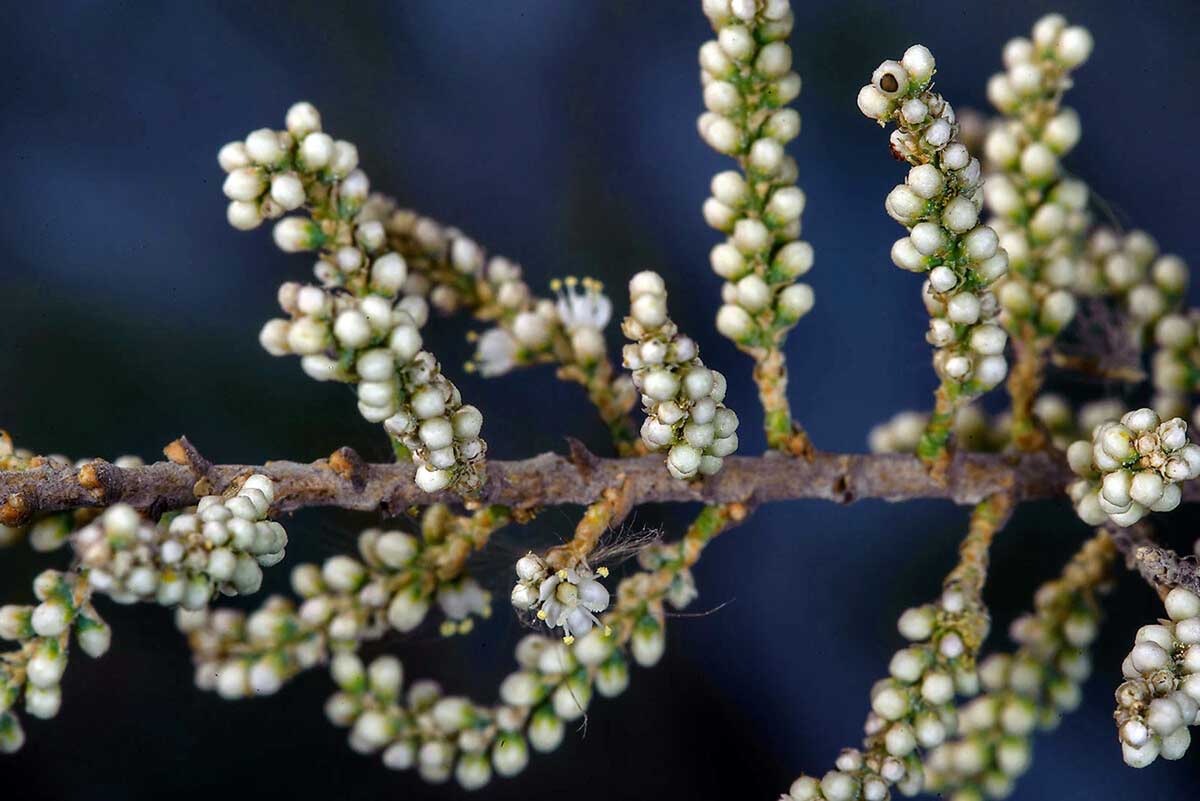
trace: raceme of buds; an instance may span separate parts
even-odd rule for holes
[[[37,605],[0,605],[0,640],[14,641],[18,649],[0,653],[0,754],[12,753],[23,747],[25,735],[15,707],[23,696],[25,713],[35,718],[50,719],[57,715],[62,704],[61,680],[67,666],[72,632],[81,650],[92,658],[98,658],[108,651],[111,641],[111,631],[91,604],[91,588],[86,579],[76,573],[47,570],[36,576],[33,586]]]
[[[712,269],[726,281],[716,322],[719,332],[747,349],[777,348],[788,332],[813,306],[814,298],[810,285],[795,282],[812,268],[813,247],[799,238],[806,195],[796,184],[798,166],[783,149],[800,131],[800,115],[788,105],[800,94],[801,77],[792,70],[792,52],[787,42],[794,20],[787,0],[764,2],[708,0],[702,4],[717,36],[699,49],[705,110],[697,123],[702,138],[714,149],[737,160],[740,170],[717,173],[702,211],[708,224],[727,235],[727,239],[713,248],[710,258]]]
[[[1086,257],[1077,276],[1075,290],[1080,296],[1116,296],[1129,316],[1135,338],[1139,345],[1148,337],[1157,321],[1166,314],[1179,308],[1188,287],[1189,267],[1180,257],[1168,254],[1161,255],[1156,241],[1144,231],[1134,230],[1123,235],[1103,226],[1093,231],[1086,244]]]
[[[1031,765],[1033,733],[1055,727],[1063,714],[1077,709],[1082,699],[1081,686],[1091,673],[1090,647],[1098,632],[1100,615],[1096,594],[1106,589],[1116,549],[1106,534],[1101,533],[1089,540],[1057,578],[1041,586],[1035,595],[1035,611],[1012,622],[1009,635],[1020,646],[1014,654],[994,654],[980,663],[978,674],[985,693],[963,705],[959,711],[956,737],[933,750],[926,759],[926,790],[947,798],[1001,798],[1011,794],[1013,783]]]
[[[889,665],[890,676],[876,683],[871,692],[871,709],[864,727],[864,748],[842,750],[833,769],[819,779],[805,775],[797,779],[783,798],[792,801],[848,801],[859,798],[887,799],[893,786],[906,796],[921,792],[925,782],[920,750],[937,748],[956,730],[956,713],[953,701],[956,693],[972,694],[979,687],[968,643],[978,643],[981,605],[960,588],[951,584],[937,602],[906,610],[899,619],[899,632],[913,644],[896,652]]]
[[[359,648],[362,642],[378,640],[393,631],[410,632],[419,627],[435,604],[445,617],[441,630],[444,635],[471,631],[474,616],[489,616],[490,597],[474,580],[452,571],[449,560],[471,537],[484,537],[509,519],[507,515],[485,511],[464,520],[448,514],[444,507],[436,506],[426,513],[422,537],[398,530],[365,529],[358,537],[359,560],[343,554],[332,556],[321,565],[303,564],[293,569],[290,583],[301,600],[299,605],[276,595],[251,614],[231,609],[184,611],[177,613],[177,623],[192,647],[197,686],[230,699],[275,693],[297,673],[329,660],[331,654]]]
[[[460,392],[443,374],[436,358],[423,347],[419,329],[424,320],[424,301],[408,297],[396,303],[378,295],[359,297],[312,286],[285,285],[281,297],[283,308],[293,314],[293,321],[272,321],[269,327],[279,323],[272,342],[263,341],[272,354],[295,353],[302,356],[302,366],[312,378],[356,383],[359,411],[369,422],[382,423],[386,431],[409,451],[418,466],[415,479],[418,486],[429,493],[452,487],[468,492],[480,487],[486,443],[479,437],[483,416],[475,407],[462,404]]]
[[[571,567],[553,571],[542,558],[530,552],[516,563],[518,581],[512,590],[511,599],[514,607],[523,612],[536,610],[536,617],[552,629],[561,628],[564,633],[564,642],[570,644],[579,636],[585,635],[601,622],[596,616],[608,609],[610,594],[598,579],[608,576],[608,570],[602,567],[593,572],[583,560]]]
[[[1125,414],[1119,422],[1102,423],[1094,429],[1091,441],[1081,440],[1074,442],[1066,453],[1072,470],[1081,477],[1067,488],[1080,519],[1092,526],[1109,521],[1123,527],[1133,525],[1150,511],[1164,512],[1173,510],[1181,501],[1182,493],[1180,483],[1200,476],[1200,446],[1189,442],[1186,422],[1179,417],[1162,421],[1152,409],[1142,408]]]
[[[1115,715],[1124,761],[1133,768],[1144,768],[1160,757],[1171,760],[1181,759],[1191,743],[1189,727],[1197,725],[1200,714],[1200,597],[1188,589],[1175,586],[1164,599],[1168,619],[1139,628],[1133,648],[1122,664],[1122,671],[1126,680],[1116,691],[1117,708]]]
[[[122,603],[153,600],[162,605],[198,609],[208,604],[218,590],[227,595],[256,593],[262,584],[262,568],[275,565],[284,558],[287,534],[281,525],[266,518],[274,496],[274,483],[264,475],[255,475],[247,478],[234,495],[202,497],[197,507],[163,519],[157,525],[147,521],[128,505],[115,505],[73,536],[73,544],[90,587]]]
[[[720,470],[723,458],[737,450],[737,415],[723,405],[727,382],[722,374],[703,365],[696,342],[679,331],[667,314],[665,283],[658,274],[647,271],[636,274],[630,281],[631,310],[623,325],[623,333],[634,342],[624,347],[624,366],[633,372],[634,385],[641,394],[646,417],[641,429],[642,440],[652,451],[668,450],[667,467],[673,477],[686,480],[701,474],[710,476]]]
[[[1005,72],[993,76],[988,85],[989,98],[1004,117],[987,133],[984,149],[989,174],[983,191],[1001,247],[1008,255],[1010,269],[997,291],[1010,331],[1028,338],[1056,335],[1074,317],[1076,302],[1071,290],[1079,269],[1089,216],[1087,212],[1088,189],[1082,181],[1064,178],[1059,160],[1072,150],[1081,136],[1077,112],[1061,107],[1061,96],[1071,84],[1071,72],[1091,54],[1091,35],[1082,27],[1068,27],[1062,15],[1050,14],[1036,22],[1031,38],[1018,37],[1009,41],[1004,48]],[[1026,322],[1033,327],[1026,334]]]
[[[862,113],[884,125],[894,121],[896,128],[891,135],[892,153],[912,165],[905,183],[892,190],[884,204],[890,216],[909,229],[909,235],[897,241],[891,250],[894,263],[903,269],[929,275],[921,294],[932,319],[927,339],[937,349],[933,363],[943,383],[953,385],[958,396],[971,397],[998,385],[1008,372],[1004,353],[1006,334],[997,323],[998,302],[989,288],[1007,272],[1007,258],[992,227],[979,223],[981,174],[980,165],[960,141],[954,112],[949,103],[931,89],[935,59],[927,48],[916,44],[908,49],[900,62],[884,61],[874,72],[871,83],[861,89],[857,100]]]

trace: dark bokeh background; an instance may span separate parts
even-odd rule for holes
[[[0,41],[0,164],[6,188],[0,223],[0,423],[31,449],[80,455],[156,454],[165,442],[185,431],[214,460],[314,459],[345,443],[374,458],[387,458],[380,432],[358,418],[346,389],[309,382],[293,360],[271,360],[255,343],[280,281],[306,278],[310,261],[277,252],[265,231],[242,235],[226,226],[215,154],[221,144],[261,125],[280,127],[286,106],[302,97],[317,103],[331,132],[356,142],[374,185],[523,263],[535,288],[562,274],[595,274],[617,289],[631,272],[652,266],[673,286],[672,314],[703,343],[705,359],[731,376],[731,403],[744,417],[743,451],[762,447],[747,362],[710,327],[720,284],[706,264],[714,237],[698,213],[711,174],[726,165],[697,139],[697,47],[709,33],[696,1],[417,0],[388,4],[31,3],[9,7]],[[840,747],[858,742],[870,684],[885,672],[899,611],[936,594],[967,514],[944,503],[830,505],[804,501],[761,510],[749,524],[715,543],[697,572],[707,616],[675,620],[662,666],[638,671],[622,699],[596,702],[587,727],[513,781],[496,781],[484,792],[498,798],[774,798],[800,770],[823,773]],[[1042,3],[880,2],[801,3],[792,45],[806,87],[798,103],[806,124],[794,147],[809,200],[804,235],[815,244],[817,306],[790,340],[793,409],[825,449],[861,450],[867,428],[900,408],[925,406],[933,383],[916,280],[891,266],[886,251],[899,229],[882,213],[882,197],[903,172],[887,155],[885,136],[856,111],[854,95],[877,62],[920,40],[939,56],[939,86],[958,106],[979,105],[1003,43],[1051,8]],[[107,607],[116,645],[100,663],[72,659],[59,719],[29,724],[25,752],[0,762],[1,786],[19,799],[186,799],[235,792],[266,798],[460,797],[351,753],[320,711],[330,682],[317,670],[272,699],[229,704],[192,688],[187,650],[163,610]],[[1112,205],[1121,223],[1143,226],[1195,264],[1200,162],[1195,145],[1200,14],[1191,0],[1063,4],[1057,8],[1093,29],[1098,47],[1069,98],[1085,119],[1085,139],[1069,163]],[[1084,707],[1054,735],[1038,737],[1034,768],[1018,787],[1016,798],[1186,798],[1193,792],[1198,755],[1138,772],[1122,766],[1110,717],[1120,661],[1136,627],[1158,613],[1152,593],[1127,577],[1113,594]],[[604,433],[580,392],[539,371],[486,383],[458,368],[468,352],[459,325],[439,323],[430,338],[465,395],[484,410],[492,455],[511,459],[562,446],[567,433],[605,453]],[[992,587],[996,646],[1005,647],[1004,627],[1087,534],[1062,503],[1025,507],[996,547]],[[454,690],[492,699],[520,629],[502,613],[471,638],[447,642],[428,632],[389,642],[412,676],[436,676]],[[530,529],[506,533],[478,567],[504,610],[513,554],[569,533],[577,510],[550,510]],[[349,547],[366,517],[313,511],[290,520],[289,565]],[[3,601],[25,600],[31,575],[52,560],[17,550],[0,554]],[[641,509],[634,524],[681,531],[685,510]],[[1196,516],[1184,511],[1171,520],[1182,548]],[[1069,384],[1081,397],[1104,389]]]

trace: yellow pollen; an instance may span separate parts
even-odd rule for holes
[[[547,617],[545,610],[540,610],[536,613],[536,617],[540,620],[545,621]]]
[[[571,645],[575,640],[574,636],[568,635],[563,637],[563,642],[567,645]]]
[[[603,566],[596,569],[596,574],[604,578],[609,577],[609,569]]]

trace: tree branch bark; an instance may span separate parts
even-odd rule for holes
[[[896,501],[924,498],[946,500],[970,506],[997,492],[1010,493],[1015,501],[1061,496],[1072,475],[1059,455],[1050,453],[1010,455],[960,453],[954,458],[944,482],[937,482],[918,459],[909,455],[815,453],[810,460],[773,453],[757,457],[728,457],[720,474],[691,484],[670,478],[659,455],[620,459],[596,457],[574,441],[569,456],[547,453],[519,461],[492,461],[487,464],[487,481],[475,501],[521,508],[593,503],[608,489],[629,481],[632,505],[655,502],[744,503],[754,506],[767,502],[815,498],[846,504],[865,497]],[[39,513],[124,502],[156,514],[194,504],[198,496],[221,492],[234,481],[253,472],[265,473],[277,482],[275,509],[282,512],[320,506],[398,514],[408,507],[439,502],[462,503],[462,498],[451,493],[427,494],[415,487],[411,464],[366,464],[347,447],[327,458],[308,464],[278,460],[259,466],[210,464],[183,438],[165,449],[171,461],[124,469],[103,461],[91,462],[82,468],[47,465],[19,472],[0,472],[0,524],[20,525]],[[1188,499],[1198,497],[1189,487]]]
[[[659,502],[742,503],[752,506],[785,500],[818,499],[844,504],[866,497],[887,500],[941,499],[971,506],[998,492],[1009,493],[1015,502],[1060,497],[1073,475],[1057,453],[1001,454],[959,453],[953,459],[944,482],[936,481],[916,457],[898,454],[845,454],[816,452],[809,460],[772,453],[757,457],[728,457],[719,475],[688,483],[669,477],[660,454],[630,458],[600,458],[572,440],[570,455],[546,453],[525,460],[488,462],[486,483],[474,502],[523,508],[594,503],[607,490],[629,482],[630,505]],[[414,485],[411,464],[366,464],[348,447],[310,464],[276,460],[260,466],[211,464],[184,438],[165,449],[171,461],[123,469],[101,460],[78,467],[45,465],[24,471],[0,472],[0,524],[20,525],[39,513],[125,502],[154,514],[193,505],[199,496],[221,492],[234,481],[257,471],[277,481],[275,510],[283,513],[306,507],[334,507],[396,515],[411,506],[439,502],[462,503],[463,498],[451,493],[426,494]],[[1200,501],[1200,486],[1185,485],[1185,500]]]

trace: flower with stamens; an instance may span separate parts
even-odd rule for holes
[[[610,600],[609,591],[597,580],[608,575],[607,568],[602,567],[594,571],[583,561],[571,567],[551,572],[549,566],[537,555],[530,553],[517,562],[518,583],[513,588],[511,599],[514,607],[523,612],[536,610],[536,617],[552,629],[562,628],[565,642],[569,645],[601,623],[596,615],[606,610]]]
[[[560,321],[570,338],[572,351],[577,361],[587,363],[596,361],[605,355],[603,332],[612,315],[612,302],[603,292],[603,285],[594,279],[584,278],[581,282],[571,276],[561,282],[552,282],[551,287],[558,294],[555,308]]]

